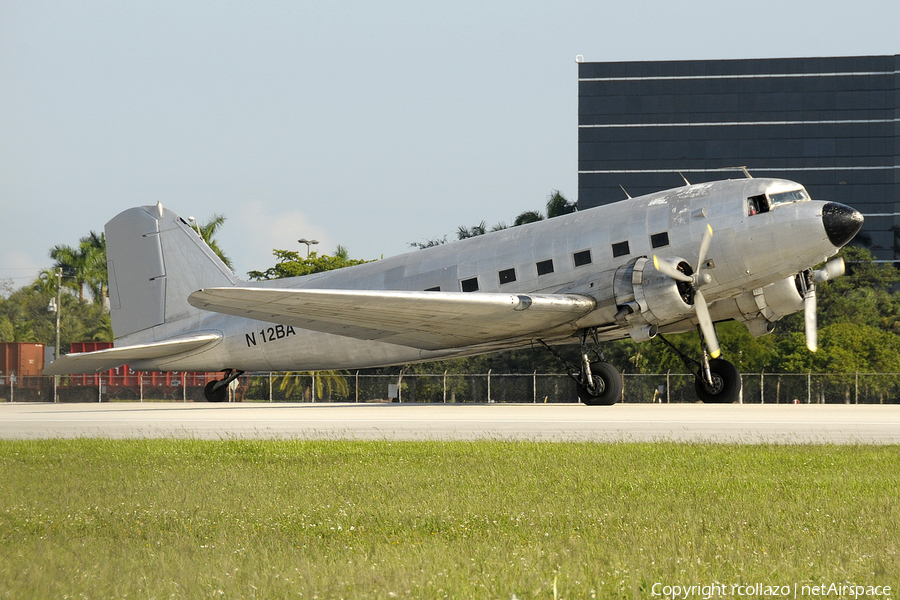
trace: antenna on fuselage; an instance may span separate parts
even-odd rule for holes
[[[620,183],[620,187],[625,194],[628,199],[632,199],[632,197],[622,185]]]
[[[750,179],[754,178],[753,177],[746,166],[735,166],[733,167],[725,167],[715,170],[722,171],[735,171],[739,170],[743,173],[746,178]]]
[[[681,176],[687,186],[690,186],[691,184],[682,172],[677,173]]]

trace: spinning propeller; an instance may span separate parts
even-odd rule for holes
[[[801,283],[805,290],[803,294],[804,298],[804,316],[807,347],[811,352],[817,352],[816,284],[833,279],[844,274],[846,265],[840,256],[826,263],[822,269],[810,272],[806,274],[801,274]]]
[[[702,239],[697,264],[696,272],[692,275],[685,274],[670,263],[658,260],[657,255],[653,257],[654,267],[660,272],[676,280],[691,284],[694,292],[694,309],[705,341],[711,357],[716,359],[720,354],[720,349],[715,329],[709,313],[708,307],[700,288],[712,281],[711,276],[703,271],[707,253],[711,244],[713,232],[712,227],[707,223],[707,229]]]

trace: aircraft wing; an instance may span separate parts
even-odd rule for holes
[[[221,339],[221,334],[205,334],[168,340],[161,342],[111,348],[91,352],[70,354],[65,355],[46,366],[43,371],[43,375],[84,374],[91,374],[106,370],[112,369],[137,360],[160,358],[198,349]]]
[[[195,307],[217,312],[364,340],[375,340],[429,350],[463,347],[486,342],[535,336],[575,320],[591,311],[596,304],[590,297],[578,295],[394,291],[289,289],[226,287],[199,290],[189,296],[188,301]]]

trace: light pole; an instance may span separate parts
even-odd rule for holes
[[[54,360],[58,360],[60,353],[60,324],[61,302],[61,287],[62,267],[59,267],[57,273],[57,296],[55,300],[51,298],[50,309],[56,313],[56,345],[54,351]]]
[[[190,222],[195,228],[200,238],[203,239],[203,236],[200,230],[199,225],[196,220],[194,216],[189,216],[188,219]]]
[[[55,299],[51,298],[48,309],[56,313],[56,345],[54,349],[54,361],[59,359],[60,354],[60,325],[61,303],[61,287],[62,267],[59,267],[57,273],[57,295]],[[53,387],[54,403],[58,402],[58,375],[54,375],[54,383]]]
[[[319,243],[317,240],[307,240],[306,238],[302,238],[298,240],[298,242],[307,245],[307,258],[309,258],[310,254],[310,247],[311,245],[315,245]]]

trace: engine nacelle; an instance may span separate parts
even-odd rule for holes
[[[647,257],[640,257],[616,270],[613,285],[615,300],[618,311],[615,320],[628,330],[630,336],[636,341],[645,341],[655,336],[659,325],[673,320],[677,320],[693,313],[693,289],[689,283],[676,281],[658,271]],[[675,257],[664,259],[688,274],[693,274],[689,265],[683,258]]]
[[[711,317],[716,321],[731,319],[743,322],[753,336],[758,337],[774,331],[774,323],[784,317],[804,309],[804,298],[798,278],[805,277],[804,273],[784,279],[763,288],[759,288],[749,292],[745,292],[737,297],[717,302],[711,308]]]

